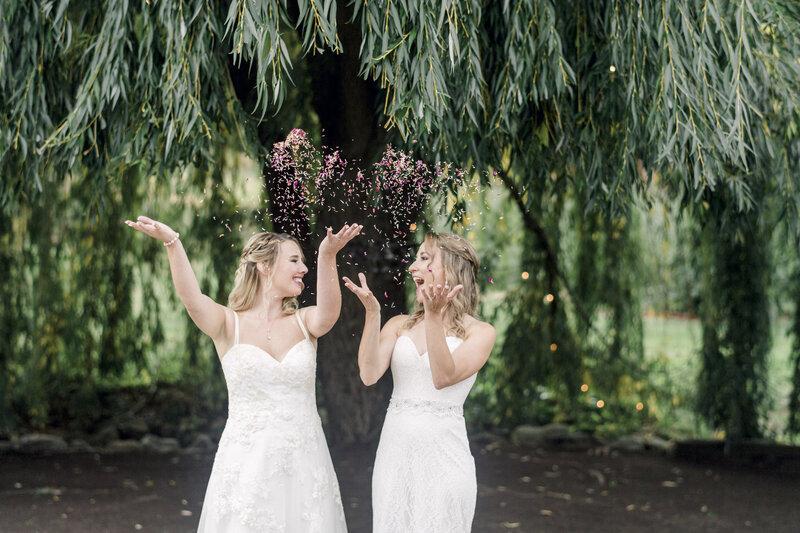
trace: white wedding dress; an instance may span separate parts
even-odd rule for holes
[[[476,379],[474,375],[454,385],[437,390],[433,384],[428,354],[419,354],[413,341],[404,334],[397,339],[391,358],[391,365],[394,387],[380,439],[375,462],[372,490],[373,508],[373,533],[465,533],[470,532],[476,503],[477,487],[474,460],[470,452],[463,415],[463,404]],[[451,352],[463,342],[455,337],[446,337]]]
[[[221,360],[228,390],[228,419],[221,437],[207,489],[198,529],[201,533],[334,533],[347,532],[338,484],[319,418],[315,398],[316,350],[298,314],[297,318],[305,338],[289,350],[281,362],[257,346],[239,343],[239,322],[236,314],[234,345]]]

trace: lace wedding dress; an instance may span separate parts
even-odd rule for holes
[[[420,355],[410,337],[400,335],[397,340],[392,354],[391,365],[394,387],[380,439],[375,462],[372,491],[373,507],[373,533],[464,533],[470,531],[475,509],[477,490],[474,460],[470,452],[462,410],[463,403],[476,379],[474,375],[454,385],[438,390],[434,387],[427,353]],[[455,337],[446,337],[451,352],[463,341]]]
[[[298,314],[297,318],[305,338],[289,350],[280,362],[259,347],[239,343],[239,321],[236,315],[234,345],[221,360],[229,394],[228,419],[221,438],[208,485],[198,530],[203,533],[332,533],[347,532],[338,484],[318,415],[315,398],[316,350]]]

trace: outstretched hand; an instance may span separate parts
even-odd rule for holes
[[[426,315],[431,314],[441,314],[447,306],[453,299],[463,288],[462,284],[457,285],[451,289],[447,283],[444,285],[439,284],[435,285],[425,285],[420,288],[423,298],[423,304]]]
[[[351,240],[360,233],[364,226],[357,224],[350,225],[346,224],[335,234],[333,233],[332,228],[328,227],[326,236],[321,243],[319,249],[320,254],[327,253],[336,254]]]
[[[151,237],[159,240],[164,243],[168,243],[176,237],[177,233],[168,226],[145,216],[139,216],[136,221],[126,220],[125,224]]]
[[[357,296],[364,306],[367,311],[380,311],[380,304],[367,285],[366,279],[364,273],[359,273],[360,287],[351,281],[348,277],[344,276],[343,279],[347,288]]]

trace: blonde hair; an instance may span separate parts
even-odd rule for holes
[[[275,264],[280,254],[280,247],[283,242],[291,241],[300,246],[298,241],[290,235],[267,232],[262,232],[254,235],[249,239],[243,249],[235,276],[234,286],[228,297],[228,306],[235,311],[242,311],[252,308],[255,303],[259,288],[258,263],[265,262],[267,267],[270,271]],[[282,303],[282,309],[285,314],[294,314],[297,310],[299,305],[296,297],[285,297]],[[267,282],[271,284],[271,275]]]
[[[442,262],[446,276],[445,281],[451,288],[459,284],[463,286],[446,308],[446,316],[450,321],[458,337],[463,337],[466,332],[464,321],[464,316],[474,316],[476,312],[479,298],[479,290],[477,279],[480,262],[474,246],[465,238],[455,234],[428,232],[426,236],[424,242],[432,245],[430,252],[432,261],[437,249],[442,253]],[[424,318],[424,306],[418,302],[414,311],[405,322],[405,329],[410,329]]]

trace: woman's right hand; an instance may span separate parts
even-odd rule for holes
[[[365,276],[363,273],[359,273],[360,287],[353,282],[347,277],[343,277],[346,287],[357,296],[368,312],[380,312],[380,305],[367,284]]]
[[[129,226],[151,237],[159,240],[164,243],[168,243],[176,238],[178,234],[168,226],[145,216],[139,216],[136,221],[126,220],[125,223]]]

